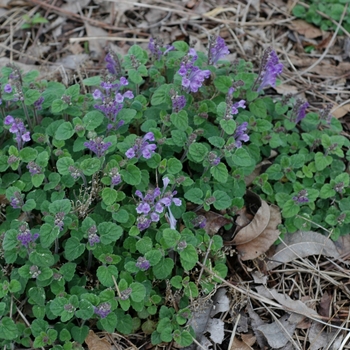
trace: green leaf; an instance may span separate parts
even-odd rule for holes
[[[238,166],[245,167],[251,166],[252,165],[252,161],[251,157],[247,151],[243,148],[238,148],[235,152],[232,157],[232,161]]]
[[[212,136],[208,138],[208,140],[214,147],[221,148],[225,145],[225,141],[224,138],[217,136]]]
[[[204,195],[203,191],[199,188],[192,188],[184,193],[184,197],[189,201],[196,204],[200,204],[199,205],[203,203],[203,199],[202,199]]]
[[[151,238],[146,236],[137,241],[136,245],[136,249],[142,254],[144,254],[151,250],[153,247],[153,243],[151,239]]]
[[[31,176],[31,180],[32,184],[36,187],[40,187],[45,178],[45,175],[43,174],[35,174]]]
[[[39,306],[45,306],[46,296],[44,288],[40,287],[33,287],[28,290],[29,300],[28,300],[30,304],[34,305],[35,304]]]
[[[77,342],[81,344],[83,344],[86,338],[89,333],[89,327],[85,325],[81,327],[74,326],[72,327],[71,332],[73,339]]]
[[[171,100],[169,92],[170,88],[170,85],[164,84],[165,85],[161,85],[153,94],[151,98],[151,104],[154,106],[159,105],[164,103],[169,104],[170,104]]]
[[[50,203],[49,208],[50,213],[55,214],[59,214],[57,213],[63,212],[66,214],[70,213],[71,209],[71,204],[70,200],[66,199],[61,199],[63,200],[56,200],[52,203]]]
[[[107,245],[116,241],[120,238],[123,232],[123,229],[119,226],[114,223],[110,222],[102,222],[102,223],[98,225],[98,231],[100,234],[101,243]]]
[[[114,333],[116,325],[118,324],[118,319],[115,313],[109,313],[106,318],[101,319],[100,322],[104,330],[109,333]]]
[[[88,319],[92,318],[92,317],[94,313],[94,308],[92,304],[89,301],[85,300],[81,300],[79,303],[79,309],[75,314],[77,315],[75,316],[84,320],[88,320]]]
[[[249,109],[256,117],[261,118],[266,118],[267,115],[266,106],[263,100],[259,99],[260,100],[255,100],[255,101],[250,103],[249,105]]]
[[[106,188],[103,189],[102,194],[102,198],[105,204],[107,205],[111,205],[116,201],[117,197],[117,191],[114,189],[106,187]]]
[[[227,76],[217,76],[219,77],[215,78],[214,83],[215,87],[221,92],[225,94],[227,94],[228,91],[231,86],[232,88],[232,82],[233,84],[232,78],[231,78]]]
[[[174,158],[169,158],[167,162],[167,170],[170,174],[174,174],[174,175],[179,173],[182,169],[182,164],[178,159]]]
[[[141,75],[137,70],[133,69],[129,69],[128,74],[128,78],[132,83],[137,84],[141,84],[143,80]]]
[[[162,246],[166,249],[169,248],[173,248],[177,244],[180,239],[181,236],[179,232],[173,229],[168,228],[163,230],[163,238],[161,241]]]
[[[226,165],[220,162],[219,164],[210,168],[210,172],[215,179],[219,182],[222,183],[226,183],[228,178],[228,171]]]
[[[320,198],[324,199],[334,197],[336,193],[336,192],[330,184],[324,184],[320,190]]]
[[[188,119],[187,112],[184,110],[182,110],[178,113],[173,113],[170,115],[170,119],[172,123],[178,130],[182,131],[186,131],[188,127]]]
[[[100,159],[93,157],[95,158],[91,158],[83,160],[80,166],[85,176],[90,176],[94,174],[100,170],[101,164]]]
[[[29,260],[31,263],[40,267],[41,266],[51,266],[53,265],[55,261],[53,256],[51,252],[48,250],[44,250],[40,249],[39,251],[37,250],[32,251],[29,256]]]
[[[218,190],[216,191],[214,191],[213,195],[215,199],[214,205],[215,209],[220,210],[229,208],[231,206],[232,200],[229,195],[226,192]]]
[[[318,171],[322,171],[323,170],[332,163],[333,159],[331,156],[326,156],[322,153],[321,152],[317,152],[315,155],[315,166]]]
[[[63,111],[67,108],[68,108],[68,104],[64,102],[60,99],[58,100],[54,100],[51,105],[51,109],[52,113],[59,113]]]
[[[31,105],[40,98],[41,94],[39,91],[32,89],[30,89],[25,92],[25,96],[24,102],[27,106]]]
[[[189,154],[194,162],[198,163],[202,162],[208,153],[208,151],[207,147],[200,143],[196,142],[194,143],[192,143],[189,147]]]
[[[9,317],[6,316],[2,318],[0,322],[0,339],[11,340],[17,338],[18,334],[18,330],[16,325],[13,320]]]
[[[299,212],[300,208],[295,202],[295,201],[291,199],[284,203],[283,207],[282,214],[284,218],[288,218],[296,216]]]
[[[34,199],[28,199],[22,207],[22,211],[29,212],[34,209],[36,208],[36,203]]]
[[[6,231],[4,239],[2,246],[5,251],[9,251],[16,248],[19,244],[19,242],[17,238],[18,233],[17,230],[11,229],[7,231]]]
[[[100,76],[95,76],[93,77],[87,78],[83,80],[83,84],[86,86],[99,86],[101,82],[101,80]]]
[[[105,118],[103,114],[100,112],[96,110],[95,110],[87,113],[83,118],[83,122],[86,129],[87,130],[89,131],[94,130],[103,123],[104,118]]]
[[[130,296],[132,300],[136,302],[140,302],[144,300],[146,296],[146,289],[144,285],[140,283],[136,282],[132,282],[129,287],[132,289],[131,295]]]
[[[155,249],[153,250],[149,250],[149,251],[145,253],[145,258],[149,261],[151,266],[158,264],[162,257],[163,257],[161,252],[159,250],[155,250]]]
[[[232,119],[227,120],[223,119],[220,120],[220,125],[223,130],[229,135],[231,135],[235,132],[236,128],[236,124],[234,120]]]
[[[128,222],[130,217],[129,212],[124,209],[119,209],[118,211],[112,214],[113,219],[120,223],[124,223],[124,224]]]
[[[71,123],[69,122],[64,122],[58,127],[55,133],[55,138],[58,140],[67,140],[71,138],[74,134],[75,132]]]
[[[181,52],[187,53],[189,49],[189,47],[187,43],[183,41],[174,41],[176,42],[172,43],[172,47],[173,45],[175,49]]]
[[[63,157],[57,160],[56,166],[58,171],[61,175],[66,175],[70,174],[69,167],[72,166],[73,166],[74,162],[72,158],[68,157]]]
[[[49,224],[45,223],[41,225],[40,230],[40,241],[43,248],[49,248],[58,236],[60,231],[59,232],[59,228],[56,226],[53,227]]]
[[[36,159],[38,152],[36,149],[30,147],[26,147],[22,149],[21,149],[19,153],[19,158],[20,156],[21,160],[27,163]]]
[[[110,266],[99,266],[97,270],[96,274],[101,284],[105,286],[106,287],[110,287],[114,286],[114,282],[112,276],[114,276],[116,280],[118,277],[118,271],[117,267],[113,265],[108,265]]]
[[[187,245],[183,250],[179,252],[181,264],[186,271],[188,271],[192,269],[196,264],[198,260],[198,255],[196,249],[191,245]]]
[[[172,270],[174,266],[174,263],[172,259],[168,258],[163,258],[158,264],[153,267],[153,271],[154,275],[157,279],[163,280],[171,275]]]
[[[70,261],[75,259],[82,255],[85,250],[85,245],[81,243],[80,242],[77,237],[70,237],[66,242],[66,244],[64,248],[64,255],[66,259]]]
[[[124,182],[130,185],[136,185],[140,184],[142,178],[141,176],[141,172],[139,168],[132,164],[128,164],[126,168],[121,170],[120,173],[122,177]]]

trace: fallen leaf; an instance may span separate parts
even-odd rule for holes
[[[316,311],[305,305],[302,301],[298,300],[292,300],[288,295],[279,293],[274,289],[269,289],[264,286],[256,286],[255,288],[259,294],[265,297],[270,299],[274,299],[283,307],[285,311],[289,312],[293,312],[298,315],[305,316],[311,318],[320,318]],[[302,318],[295,318],[295,323],[300,322]]]
[[[85,340],[85,342],[87,345],[89,350],[112,350],[112,346],[104,337],[103,339],[98,336],[91,330],[90,330],[88,335]]]
[[[245,244],[237,245],[236,249],[240,255],[242,261],[251,260],[256,258],[267,251],[279,237],[280,233],[277,227],[282,221],[280,211],[277,206],[271,205],[269,208],[269,221],[267,227],[263,230],[259,236]]]
[[[246,226],[241,229],[236,235],[232,241],[232,243],[236,245],[240,245],[251,241],[261,234],[262,232],[267,226],[270,220],[270,209],[268,204],[264,201],[260,199],[260,207],[254,216],[253,220]],[[250,204],[248,201],[248,205]]]
[[[337,250],[342,257],[348,257],[350,254],[350,235],[348,234],[349,235],[340,236],[337,241],[334,242],[335,245]]]
[[[199,212],[198,214],[204,215],[206,219],[206,225],[204,228],[207,234],[213,236],[211,235],[217,234],[221,227],[222,227],[233,222],[229,219],[220,214],[210,211],[207,212]]]
[[[319,303],[318,313],[322,316],[329,317],[332,315],[332,310],[331,306],[332,296],[327,293],[327,290],[322,296]]]
[[[217,313],[221,312],[225,312],[229,310],[230,308],[230,301],[226,294],[227,290],[224,288],[219,288],[216,292],[212,299],[213,299],[213,308],[210,314],[211,317],[215,316]]]
[[[322,255],[334,258],[340,258],[339,254],[333,242],[325,236],[317,232],[310,231],[302,232],[304,231],[299,231],[292,234],[287,234],[284,238],[284,242],[279,244],[274,255],[270,258],[271,260],[267,262],[267,269],[268,271],[273,269],[284,263],[286,263],[298,258],[306,257],[312,255]]]
[[[258,344],[261,349],[265,349],[267,344],[266,340],[262,334],[262,333],[258,331],[258,327],[265,324],[265,323],[260,317],[253,309],[251,305],[248,302],[247,310],[251,320],[251,326],[256,338]]]
[[[251,333],[247,333],[249,334],[241,334],[242,341],[249,346],[250,346],[254,345],[256,341],[256,337]]]
[[[280,85],[274,87],[274,88],[278,93],[282,95],[292,94],[296,94],[300,91],[299,90],[296,86],[287,84],[282,84]]]
[[[258,327],[258,329],[265,337],[269,345],[273,348],[280,348],[286,346],[295,330],[297,324],[290,323],[288,320],[290,315],[283,315],[279,320],[269,324],[265,324]]]
[[[253,172],[249,175],[244,178],[245,183],[247,187],[251,185],[256,177],[260,175],[263,171],[263,167],[267,165],[271,165],[272,163],[268,160],[263,160],[263,161],[256,165],[256,166]]]
[[[308,334],[310,345],[309,350],[315,350],[322,349],[330,344],[333,339],[335,335],[338,331],[334,329],[329,332],[328,331],[324,326],[318,323],[314,322],[313,323],[310,328]],[[336,350],[340,349],[340,344],[342,340],[343,336],[341,334],[333,341],[333,345],[331,349]]]
[[[350,103],[348,104],[346,104],[340,107],[334,107],[333,111],[331,113],[336,119],[340,119],[341,118],[345,115],[350,112]]]
[[[224,339],[224,323],[221,319],[215,318],[211,318],[213,319],[209,319],[206,331],[209,332],[210,332],[210,338],[217,344],[221,344]]]
[[[306,38],[309,39],[313,39],[322,36],[322,32],[319,28],[314,26],[315,25],[310,24],[303,20],[299,19],[290,22],[288,26],[288,28],[297,32],[302,35]]]
[[[235,336],[231,345],[230,350],[250,350],[253,348],[244,342],[240,340],[236,337]]]

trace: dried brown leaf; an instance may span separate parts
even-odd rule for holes
[[[289,29],[293,30],[304,36],[305,38],[309,39],[313,39],[322,36],[322,31],[318,28],[313,25],[310,24],[303,20],[297,19],[298,20],[294,20],[288,25]]]
[[[280,235],[280,231],[277,229],[278,225],[282,222],[279,207],[272,205],[267,207],[269,211],[269,215],[265,214],[269,217],[269,221],[267,225],[263,231],[254,239],[244,244],[237,245],[236,248],[241,257],[241,260],[245,261],[254,259],[264,253],[270,248]],[[245,226],[247,227],[251,225]]]
[[[267,270],[272,270],[280,265],[294,260],[294,259],[306,257],[312,255],[322,255],[335,258],[339,258],[339,254],[335,247],[334,243],[327,237],[319,233],[311,231],[299,231],[292,234],[287,234],[284,239],[284,243],[279,244],[274,255],[267,264]]]
[[[232,220],[229,219],[220,214],[210,211],[204,213],[201,215],[204,215],[206,219],[206,224],[205,228],[204,228],[207,234],[212,235],[217,234],[220,228],[228,224],[232,223]]]
[[[85,342],[87,345],[89,350],[112,350],[112,345],[104,338],[102,339],[98,336],[91,330],[90,330],[88,335],[85,340]]]
[[[241,334],[242,341],[248,345],[249,346],[250,346],[254,345],[256,341],[256,337],[251,333],[247,333],[249,334]]]
[[[332,296],[327,293],[327,290],[322,296],[320,300],[318,311],[318,312],[321,316],[330,317],[332,313],[331,306]]]
[[[253,349],[253,348],[244,342],[240,340],[235,337],[233,340],[232,344],[230,348],[230,350],[249,350]]]
[[[331,113],[336,119],[340,119],[341,118],[345,115],[350,112],[350,103],[348,104],[346,104],[338,108],[336,106],[333,112]]]
[[[247,187],[253,183],[254,179],[262,173],[263,167],[267,166],[265,165],[270,165],[272,164],[271,161],[267,160],[263,160],[263,161],[256,165],[256,166],[253,172],[249,175],[244,178],[245,183]]]
[[[279,320],[269,324],[265,324],[258,327],[258,329],[265,337],[269,345],[273,348],[280,348],[286,346],[295,330],[297,324],[290,323],[288,320],[290,315],[283,315]]]
[[[335,335],[337,331],[338,330],[334,329],[329,332],[325,328],[324,326],[318,323],[314,322],[313,322],[308,333],[310,345],[310,350],[315,350],[322,349],[330,344]],[[343,337],[342,335],[339,335],[335,340],[331,349],[335,350],[339,349],[339,347]]]
[[[270,210],[269,206],[265,201],[261,201],[261,205],[250,224],[241,229],[233,239],[232,243],[236,245],[240,245],[251,241],[260,235],[264,231],[268,224],[270,220]]]
[[[258,327],[264,325],[265,323],[260,317],[253,309],[249,303],[247,309],[249,315],[251,319],[251,326],[256,338],[258,344],[261,349],[264,349],[267,343],[266,344],[266,340],[262,334],[258,331]]]
[[[285,311],[290,312],[294,312],[299,315],[305,316],[311,318],[320,318],[316,311],[305,305],[302,301],[298,300],[292,300],[288,295],[279,293],[274,289],[269,289],[264,286],[257,286],[256,289],[259,294],[265,297],[270,299],[274,299],[283,307]],[[295,319],[295,322],[300,322],[301,318],[299,319]]]
[[[335,245],[337,250],[341,256],[346,257],[344,256],[349,256],[350,252],[350,235],[348,234],[349,235],[340,236],[336,242],[334,242]]]

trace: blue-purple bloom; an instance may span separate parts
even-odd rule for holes
[[[96,137],[95,139],[84,143],[85,148],[86,147],[96,154],[98,158],[99,158],[105,155],[105,154],[108,149],[112,144],[111,142],[104,142],[102,137]]]
[[[32,176],[37,174],[41,174],[42,172],[42,170],[40,166],[33,161],[30,161],[27,165],[26,167],[29,171]]]
[[[97,234],[97,229],[96,225],[92,225],[88,231],[88,241],[91,247],[98,243],[100,243],[100,238]]]
[[[266,87],[270,85],[270,86],[275,87],[276,81],[277,76],[282,73],[283,68],[283,64],[279,63],[278,57],[275,51],[270,47],[265,50],[262,60],[260,70],[259,75],[254,85],[259,84],[257,91],[259,92]]]
[[[38,100],[33,103],[35,104],[33,104],[35,109],[37,110],[41,110],[42,109],[42,105],[44,101],[44,97],[42,95]]]
[[[223,57],[229,54],[230,54],[230,52],[227,47],[225,43],[224,39],[219,36],[215,39],[210,41],[209,47],[208,60],[208,64],[212,64],[214,65]]]
[[[242,142],[246,142],[249,141],[249,137],[246,133],[248,125],[248,123],[246,122],[241,123],[236,129],[234,136],[235,141],[235,145],[237,148],[241,148],[242,146]]]
[[[60,231],[63,231],[64,224],[63,220],[65,216],[65,213],[63,212],[57,212],[59,213],[55,214],[54,223],[55,226],[59,228]]]
[[[144,271],[148,270],[150,266],[150,263],[147,259],[143,257],[139,257],[137,260],[136,264],[135,264],[140,270]]]
[[[148,48],[153,56],[158,60],[160,60],[162,56],[164,56],[170,51],[174,49],[175,48],[171,45],[167,45],[165,46],[165,50],[166,51],[162,52],[161,47],[162,47],[162,43],[157,40],[155,40],[151,37],[149,41]]]
[[[155,141],[154,134],[151,132],[149,132],[145,134],[143,138],[139,137],[135,140],[135,143],[133,147],[129,148],[125,154],[128,159],[131,159],[135,157],[139,158],[142,156],[146,159],[150,159],[155,152],[155,151],[157,147],[155,144],[151,144],[147,141]]]
[[[119,75],[121,70],[121,68],[119,62],[119,61],[116,55],[110,52],[105,56],[106,68],[110,74],[115,75]]]
[[[292,198],[297,204],[300,204],[309,202],[309,200],[307,196],[308,196],[308,194],[306,190],[301,190],[297,195]]]
[[[38,233],[34,233],[34,234],[30,231],[27,224],[24,224],[19,227],[19,232],[20,232],[17,236],[17,238],[24,247],[28,248],[28,247],[30,243],[35,241],[39,236],[39,234]]]
[[[244,109],[246,108],[246,104],[245,106],[246,101],[244,100],[240,100],[240,101],[233,104],[231,108],[231,114],[234,115],[238,114],[238,108],[242,108]]]
[[[106,318],[111,311],[111,307],[110,303],[106,302],[102,303],[97,307],[94,307],[94,313],[102,318]]]
[[[7,115],[4,120],[4,125],[9,125],[10,127],[9,132],[15,134],[15,139],[17,143],[18,146],[18,150],[22,148],[24,143],[27,142],[31,140],[30,136],[30,132],[26,129],[22,120],[18,118],[13,118],[11,115]]]
[[[9,93],[13,92],[11,91],[13,90],[11,85],[10,84],[6,84],[4,87],[4,92]]]
[[[198,227],[201,229],[205,227],[206,225],[206,220],[205,216],[201,215],[199,215],[191,221],[193,225],[195,228]]]
[[[182,110],[185,106],[186,104],[186,100],[185,96],[181,95],[181,96],[174,95],[176,96],[172,97],[172,111],[173,113],[177,113]]]
[[[194,66],[194,62],[196,61],[198,57],[196,52],[192,47],[187,55],[182,61],[180,69],[179,68],[178,73],[182,78],[182,85],[187,92],[197,92],[202,85],[205,79],[210,77],[211,73],[209,70],[201,70],[198,66]]]
[[[146,229],[150,226],[151,222],[158,222],[160,218],[160,214],[164,212],[164,208],[168,208],[170,225],[171,225],[171,228],[175,228],[176,221],[170,210],[171,203],[177,206],[181,206],[182,202],[180,199],[173,197],[178,193],[175,191],[165,191],[169,183],[169,179],[167,177],[163,179],[163,184],[164,186],[162,191],[158,187],[153,190],[149,190],[144,196],[138,189],[135,193],[141,200],[136,208],[137,213],[141,214],[137,220],[137,226],[141,231]]]
[[[21,209],[24,203],[23,198],[24,197],[19,191],[15,191],[13,195],[10,199],[10,205],[15,209]]]
[[[297,100],[297,101],[292,111],[292,115],[293,119],[296,124],[305,118],[306,112],[307,107],[308,109],[309,104],[308,102],[304,102],[304,104],[301,100]]]

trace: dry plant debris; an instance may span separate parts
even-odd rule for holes
[[[295,20],[291,15],[291,9],[298,1],[267,0],[263,1],[228,0],[214,1],[189,0],[159,1],[118,1],[0,0],[1,39],[0,52],[2,65],[13,60],[25,71],[40,67],[41,74],[50,78],[54,76],[68,85],[75,79],[75,72],[83,77],[97,74],[108,45],[123,55],[134,42],[147,43],[150,36],[160,38],[166,43],[178,40],[198,41],[196,45],[207,46],[209,35],[220,34],[230,45],[232,59],[243,57],[258,61],[265,46],[272,45],[285,62],[283,84],[269,92],[307,97],[315,111],[330,102],[335,104],[333,114],[347,126],[350,115],[349,78],[350,74],[349,33],[332,41],[332,35],[325,33],[301,20]],[[231,261],[230,265],[239,267],[231,270],[230,281],[221,281],[227,288],[220,288],[203,314],[194,314],[193,322],[197,322],[198,349],[209,348],[207,330],[219,349],[320,349],[350,349],[349,272],[347,263],[350,245],[348,235],[335,243],[317,232],[302,232],[286,236],[273,253],[266,252],[279,235],[277,226],[281,219],[278,210],[257,197],[258,209],[253,212],[240,212],[237,221],[243,227],[226,242],[238,251],[241,259]],[[208,212],[206,231],[215,234],[231,222],[221,214]],[[113,348],[109,341],[100,338],[91,331],[86,341],[89,350],[109,350]],[[50,22],[25,30],[21,29],[24,14],[31,16],[38,12]],[[257,279],[256,271],[262,271],[264,278]],[[269,256],[266,260],[258,259],[264,252]],[[305,51],[306,46],[315,48],[310,54]],[[127,349],[130,345],[127,341],[122,348]]]

